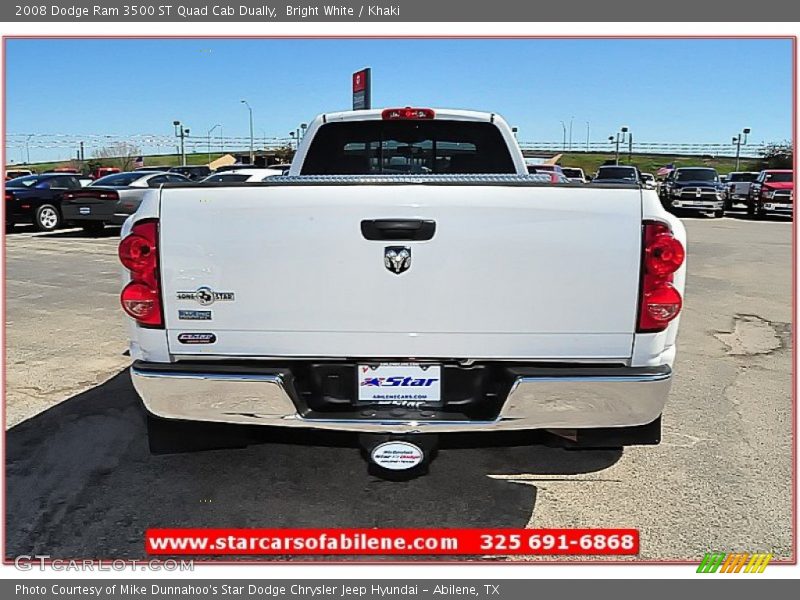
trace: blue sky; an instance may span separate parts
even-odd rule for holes
[[[744,126],[752,128],[751,141],[777,141],[791,138],[791,42],[785,40],[197,40],[8,40],[6,55],[7,130],[9,134],[73,134],[86,136],[148,134],[171,135],[177,118],[202,137],[213,124],[222,123],[225,136],[249,136],[248,113],[239,100],[246,97],[253,108],[256,137],[282,137],[320,112],[350,108],[350,73],[367,65],[373,68],[373,106],[419,105],[492,110],[518,127],[522,141],[549,141],[562,139],[561,121],[573,121],[573,143],[585,142],[587,120],[592,141],[602,141],[624,124],[631,128],[638,142],[725,143]],[[30,148],[32,161],[66,158],[75,153],[70,148]],[[9,159],[21,161],[23,149],[9,147]]]

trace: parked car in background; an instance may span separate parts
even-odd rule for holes
[[[748,214],[757,218],[770,214],[793,215],[793,197],[794,187],[792,170],[763,170],[751,185],[748,201]]]
[[[220,166],[215,169],[215,173],[220,173],[235,170],[254,168],[259,168],[251,166],[253,165],[242,163],[233,163],[235,164],[224,165]]]
[[[661,199],[666,209],[675,212],[689,211],[709,213],[718,218],[724,215],[724,197],[725,189],[715,169],[707,167],[680,167],[670,172],[661,188]]]
[[[6,181],[20,177],[29,176],[34,174],[32,170],[26,169],[8,169],[5,173],[5,179]]]
[[[15,225],[32,223],[38,231],[52,231],[61,226],[64,221],[62,211],[62,201],[65,193],[83,188],[80,179],[73,174],[51,173],[36,175],[30,175],[17,178],[5,182],[5,197],[6,215],[5,228],[6,232],[12,231]]]
[[[734,204],[741,203],[747,204],[750,193],[751,184],[756,180],[759,174],[758,172],[730,172],[724,182],[725,188],[725,209],[728,210],[732,208]]]
[[[173,167],[169,169],[169,172],[178,173],[193,181],[198,181],[212,174],[213,171],[207,166],[203,165],[196,165],[192,166],[183,166]]]
[[[280,170],[285,176],[291,167],[291,165],[289,164],[276,164],[274,165],[270,165],[267,167],[271,169]]]
[[[644,186],[649,189],[657,189],[657,183],[654,175],[650,173],[641,173],[641,179]]]
[[[573,182],[584,183],[588,183],[585,175],[583,169],[579,168],[569,167],[563,167],[562,170],[563,175]]]
[[[560,165],[540,164],[527,164],[527,170],[529,174],[546,173],[554,173],[563,174],[563,170]]]
[[[577,183],[572,181],[563,174],[556,172],[552,172],[548,173],[546,172],[544,173],[538,173],[528,174],[533,178],[539,178],[534,180],[555,184],[564,184]]]
[[[98,167],[91,172],[91,178],[95,180],[105,176],[113,174],[122,172],[121,168],[115,167]]]
[[[99,234],[107,225],[121,225],[138,207],[146,191],[166,183],[188,183],[189,179],[177,173],[140,171],[113,174],[99,179],[82,189],[70,191],[64,195],[62,206],[64,219],[73,222],[91,234]]]
[[[604,165],[599,167],[592,180],[592,184],[642,184],[641,173],[637,167],[624,165]]]
[[[246,168],[242,169],[227,171],[220,173],[215,173],[200,181],[201,184],[222,183],[232,183],[259,182],[269,177],[280,176],[285,173],[281,170],[269,168]]]
[[[174,167],[173,166],[161,165],[159,166],[144,166],[133,169],[134,172],[141,171],[148,171],[167,172]]]
[[[73,174],[80,174],[80,170],[76,168],[70,167],[59,167],[46,171],[46,173],[52,173]]]

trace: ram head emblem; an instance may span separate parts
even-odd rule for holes
[[[386,268],[393,273],[400,274],[408,270],[411,264],[411,251],[410,247],[400,246],[390,246],[385,248],[384,257],[384,263]]]

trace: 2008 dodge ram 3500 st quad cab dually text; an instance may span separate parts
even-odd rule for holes
[[[256,184],[170,185],[149,192],[136,213],[124,225],[119,252],[127,278],[120,300],[130,319],[132,380],[147,409],[152,451],[167,451],[191,421],[351,431],[358,433],[375,464],[387,471],[414,468],[426,461],[431,441],[440,433],[533,430],[552,432],[559,443],[577,447],[618,446],[659,443],[661,416],[670,386],[685,276],[685,231],[680,221],[664,210],[655,192],[634,184],[592,185],[550,184],[548,178],[527,175],[524,158],[507,123],[497,115],[470,111],[403,108],[323,114],[312,122],[287,175]]]

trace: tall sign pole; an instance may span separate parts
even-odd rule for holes
[[[367,110],[371,108],[371,68],[365,68],[352,74],[352,106],[353,110]]]

